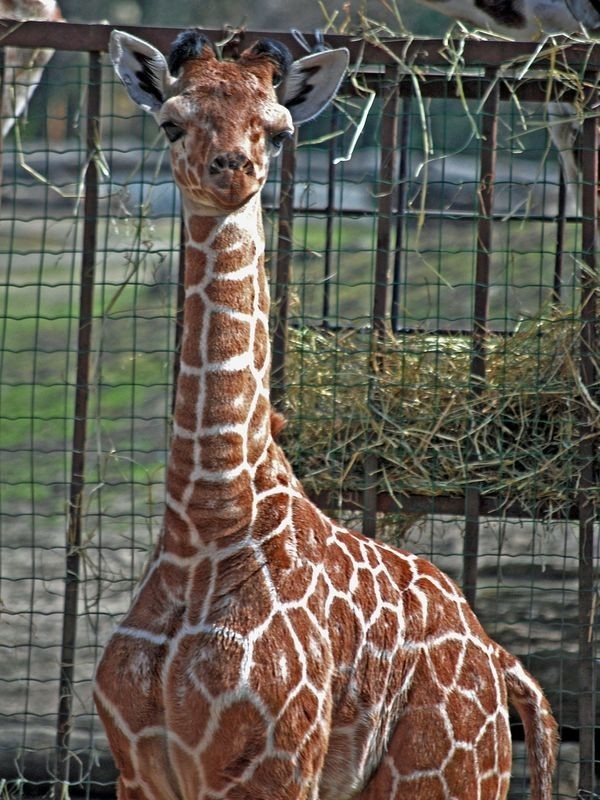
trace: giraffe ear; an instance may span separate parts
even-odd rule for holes
[[[278,89],[278,100],[289,109],[294,123],[298,125],[311,120],[320,114],[333,98],[337,92],[344,76],[349,62],[349,51],[343,48],[314,53],[303,57],[292,64],[286,77]]]
[[[173,80],[171,76],[165,59],[161,52],[148,43],[134,36],[114,29],[111,34],[109,45],[109,52],[116,74],[122,82],[132,100],[145,111],[155,113],[160,109],[164,101],[166,89]]]

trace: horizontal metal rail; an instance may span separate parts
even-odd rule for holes
[[[44,47],[73,52],[106,52],[111,30],[115,27],[147,40],[162,50],[167,50],[180,29],[140,26],[28,21],[24,22],[0,18],[0,45],[34,48]],[[506,67],[512,64],[523,67],[534,61],[536,68],[546,67],[556,69],[557,63],[573,69],[582,68],[591,73],[600,69],[600,43],[569,43],[565,40],[564,46],[556,47],[551,41],[544,49],[533,43],[501,41],[464,41],[461,45],[461,64],[493,68]],[[382,39],[382,47],[355,37],[327,33],[326,41],[329,47],[348,47],[351,59],[367,66],[374,65],[383,72],[386,67],[422,63],[449,69],[452,58],[440,39],[414,38],[409,42],[405,39]],[[248,46],[257,38],[274,38],[285,44],[296,57],[306,54],[292,33],[277,31],[261,31],[240,30],[238,34],[238,49]],[[205,28],[204,33],[215,42],[222,40],[224,30]],[[522,76],[514,76],[520,83],[524,83]]]

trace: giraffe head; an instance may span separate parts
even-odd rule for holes
[[[220,60],[209,40],[197,29],[190,29],[177,36],[168,60],[150,44],[124,32],[112,31],[110,53],[116,72],[135,103],[153,115],[169,140],[174,178],[182,193],[184,202],[197,213],[222,214],[239,209],[260,191],[266,179],[270,159],[279,152],[285,139],[293,135],[294,127],[317,116],[335,95],[348,64],[348,51],[343,49],[320,52],[295,61],[285,46],[273,40],[261,40],[243,52],[237,61]]]

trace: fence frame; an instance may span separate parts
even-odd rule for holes
[[[72,445],[71,487],[65,548],[65,590],[56,755],[56,795],[69,781],[69,736],[72,724],[72,691],[79,584],[79,560],[87,412],[98,199],[98,179],[95,158],[101,116],[100,95],[100,56],[106,52],[112,25],[0,21],[0,56],[2,46],[42,47],[89,53],[89,89],[87,99],[87,166],[85,176],[85,220],[82,244],[76,403]],[[476,394],[485,381],[489,274],[494,220],[493,201],[498,103],[509,96],[510,75],[497,80],[498,70],[509,61],[537,56],[538,44],[465,41],[463,56],[466,64],[485,65],[485,76],[461,78],[462,91],[466,97],[484,97],[484,145],[481,151],[481,182],[476,272],[471,389]],[[598,509],[585,490],[598,482],[597,454],[588,438],[582,446],[579,500],[569,509],[568,517],[579,522],[579,697],[580,795],[594,794],[595,748],[599,730],[596,726],[593,618],[595,613],[595,578],[593,566]],[[447,67],[440,40],[388,40],[385,48],[344,36],[328,35],[328,45],[348,47],[352,64],[360,61],[368,71],[378,64],[391,90],[389,100],[394,110],[382,128],[380,187],[388,187],[407,173],[406,144],[412,82],[399,66],[401,62]],[[466,517],[463,588],[472,605],[476,602],[479,527],[481,516],[536,518],[549,514],[543,506],[534,511],[515,502],[507,506],[502,498],[483,495],[478,487],[466,489],[464,497],[407,495],[402,497],[402,510],[407,513],[449,514]],[[587,271],[582,276],[584,330],[581,341],[581,379],[586,387],[596,387],[598,252],[598,159],[586,158],[583,164],[582,197],[582,252]],[[290,281],[295,157],[293,144],[285,146],[282,168],[282,199],[279,209],[279,235],[275,282],[276,317],[273,358],[273,403],[282,403],[285,391],[288,291]],[[399,262],[390,245],[395,224],[400,243],[405,209],[403,187],[396,192],[383,190],[379,196],[375,295],[372,314],[374,341],[386,323],[391,270],[393,274],[392,318],[398,311]],[[372,481],[362,495],[356,492],[343,495],[342,507],[363,510],[364,532],[374,536],[377,513],[399,510],[393,497],[379,492]],[[594,77],[600,70],[600,45],[572,44],[563,53],[568,63]],[[123,29],[166,51],[179,30],[125,25]],[[294,36],[282,32],[239,32],[233,45],[238,48],[258,37],[274,37],[285,43],[296,57],[303,54]],[[564,181],[560,193],[556,240],[555,293],[559,288],[565,220]],[[519,79],[520,99],[545,101],[547,88],[543,82],[524,83]],[[584,148],[597,153],[600,146],[597,121],[591,116],[584,121]],[[325,492],[313,498],[322,507],[340,506]],[[420,88],[424,96],[436,96],[436,86],[425,81]],[[215,41],[222,39],[222,31],[207,29],[206,34]],[[369,463],[367,473],[376,471],[376,463]],[[329,194],[328,209],[333,209],[333,196]],[[180,280],[182,284],[183,261],[180,257]],[[538,56],[535,69],[543,67]],[[584,430],[589,420],[580,420]]]

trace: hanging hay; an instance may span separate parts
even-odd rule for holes
[[[285,432],[285,448],[309,492],[338,492],[365,488],[365,460],[370,453],[378,458],[377,487],[401,499],[403,493],[431,496],[462,494],[468,485],[479,487],[483,493],[534,505],[544,503],[555,512],[574,501],[582,436],[592,436],[595,442],[600,432],[600,410],[581,381],[579,359],[581,324],[575,316],[554,314],[549,318],[523,321],[512,335],[491,335],[486,345],[486,381],[478,386],[469,378],[473,343],[467,336],[414,333],[387,338],[374,349],[374,336],[358,330],[332,333],[305,329],[290,331],[288,378],[288,427]]]

